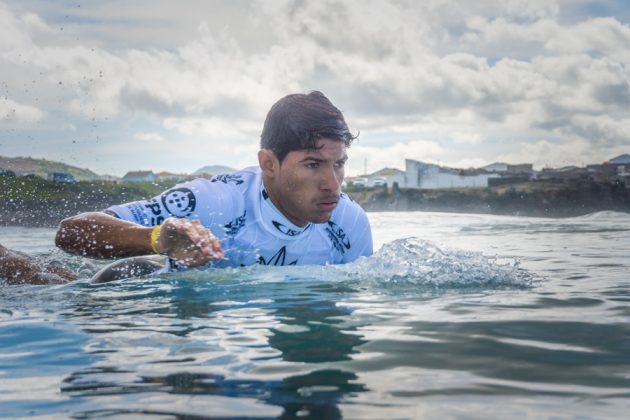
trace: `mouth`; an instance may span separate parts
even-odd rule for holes
[[[317,205],[321,210],[326,212],[330,212],[336,208],[339,199],[335,197],[333,198],[327,198],[323,200],[318,202]]]

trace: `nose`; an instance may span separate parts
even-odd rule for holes
[[[322,190],[335,191],[339,191],[343,177],[343,176],[338,173],[334,167],[324,171],[323,177],[320,183],[320,187]]]

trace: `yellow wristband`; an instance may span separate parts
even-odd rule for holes
[[[161,230],[161,225],[154,226],[151,232],[151,247],[153,251],[155,254],[159,254],[159,253],[157,249],[157,240]]]

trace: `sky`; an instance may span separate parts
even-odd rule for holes
[[[630,151],[630,0],[460,0],[304,0],[90,1],[0,0],[0,155],[44,158],[120,177],[131,169],[190,173],[206,165],[220,164],[238,168],[257,164],[260,134],[266,113],[274,102],[287,94],[320,90],[343,112],[352,132],[360,135],[348,152],[347,176],[389,167],[404,169],[405,158],[454,167],[478,167],[495,162],[532,163],[536,169],[600,163]]]

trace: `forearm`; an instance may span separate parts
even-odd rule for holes
[[[52,284],[65,283],[76,279],[75,274],[61,267],[41,267],[37,260],[28,256],[12,251],[0,245],[0,278],[9,283]]]
[[[0,246],[0,279],[3,279],[10,283],[15,283],[24,282],[31,283],[41,271],[36,263],[29,260],[23,256],[12,252]]]
[[[60,225],[55,240],[56,246],[69,253],[95,258],[113,258],[152,254],[151,241],[151,228],[141,226],[115,218],[104,213],[85,213],[63,220]]]
[[[29,275],[30,273],[30,267],[24,263],[24,259],[14,253],[0,244],[0,279],[4,279],[12,283],[20,274]]]

